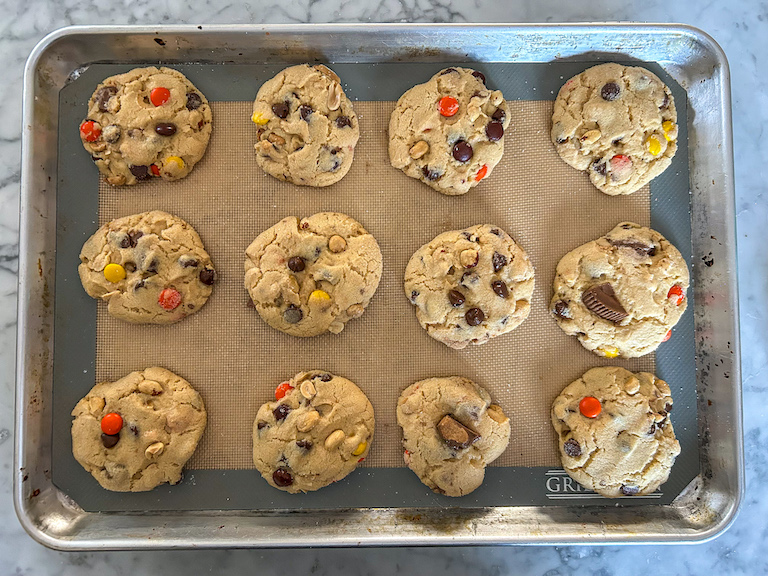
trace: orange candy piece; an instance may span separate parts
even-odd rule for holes
[[[164,104],[170,99],[171,95],[170,91],[166,88],[162,87],[156,87],[151,90],[150,95],[150,99],[152,103],[156,108]]]
[[[151,163],[150,168],[152,172],[155,176],[160,176],[160,170],[158,166],[154,164],[152,164]]]
[[[95,122],[91,120],[87,120],[80,125],[80,131],[81,135],[85,140],[89,142],[93,142],[97,140],[101,133],[101,129],[97,126]]]
[[[275,396],[276,400],[282,399],[288,392],[290,390],[294,389],[289,382],[284,382],[279,384],[275,390]]]
[[[672,334],[672,330],[670,329],[666,334],[663,339],[662,342],[666,342],[667,341],[671,338]]]
[[[441,115],[445,117],[450,117],[454,115],[458,112],[459,108],[459,103],[457,99],[451,96],[443,96],[439,101],[438,107]]]
[[[667,295],[668,300],[674,297],[677,299],[676,305],[677,303],[678,307],[685,299],[685,293],[680,285],[673,285],[670,289]]]
[[[483,165],[479,170],[475,176],[475,180],[479,182],[481,180],[487,175],[488,169],[487,165]]]
[[[158,299],[158,304],[164,309],[170,311],[178,307],[181,303],[182,298],[180,293],[176,290],[172,288],[166,288],[160,292]]]
[[[582,414],[586,417],[591,418],[595,418],[601,413],[602,409],[600,401],[594,397],[589,396],[582,398],[579,404],[579,409]]]
[[[101,428],[103,433],[109,435],[117,435],[123,427],[123,419],[118,413],[107,413],[101,420]]]

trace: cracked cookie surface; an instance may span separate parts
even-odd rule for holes
[[[253,425],[253,456],[255,466],[270,485],[291,493],[313,491],[346,477],[368,455],[373,438],[375,424],[373,407],[364,393],[348,379],[319,370],[300,372],[290,380],[279,385],[275,393],[277,401],[266,403],[260,407]]]
[[[119,218],[104,225],[85,242],[80,254],[79,275],[85,291],[92,297],[106,302],[108,312],[116,318],[133,323],[165,324],[175,322],[201,309],[211,294],[216,278],[215,270],[198,234],[189,224],[177,217],[162,211],[151,211]]]
[[[606,235],[579,247],[565,255],[557,265],[550,311],[560,327],[569,335],[575,335],[585,348],[599,355],[609,357],[636,357],[650,353],[671,336],[670,331],[678,322],[687,307],[686,293],[689,285],[689,272],[681,253],[658,232],[631,222],[625,222],[618,225]]]
[[[404,282],[405,294],[415,307],[418,321],[431,337],[453,348],[465,348],[469,343],[481,344],[496,336],[509,332],[518,326],[528,317],[534,285],[534,269],[525,251],[501,228],[487,224],[442,233],[416,251],[406,267]]]
[[[296,217],[287,217],[259,235],[246,250],[245,273],[245,286],[260,316],[272,327],[294,336],[309,337],[327,332],[340,333],[349,320],[361,316],[371,300],[378,286],[382,271],[382,256],[377,241],[356,221],[345,214],[324,212],[300,220]]]
[[[629,194],[635,192],[669,167],[677,148],[678,127],[674,99],[668,87],[655,75],[644,68],[609,63],[593,67],[572,78],[561,88],[555,101],[552,121],[551,138],[560,157],[572,167],[587,172],[593,184],[604,193],[611,195]]]
[[[287,68],[261,86],[254,103],[252,119],[257,128],[256,161],[267,174],[295,184],[319,187],[328,186],[342,179],[350,169],[359,135],[359,124],[351,102],[343,91],[339,77],[324,65],[311,66],[304,64]]]
[[[511,429],[509,420],[498,405],[492,404],[490,393],[467,378],[452,376],[421,380],[406,388],[398,399],[397,420],[403,432],[404,461],[409,468],[433,491],[451,496],[461,496],[472,492],[482,484],[486,466],[500,456],[508,445]]]
[[[426,83],[414,86],[401,96],[390,118],[389,131],[389,155],[392,166],[446,195],[461,195],[490,175],[502,156],[504,149],[504,133],[509,126],[510,118],[508,106],[501,92],[486,88],[484,75],[471,69],[452,67],[438,72]]]
[[[620,367],[602,367],[589,370],[581,378],[567,386],[555,400],[551,412],[552,423],[557,433],[562,463],[568,474],[581,485],[610,498],[624,496],[650,494],[666,481],[680,449],[669,415],[673,402],[668,384],[649,373],[632,373]],[[596,399],[601,408],[596,416],[594,408],[586,417],[582,411],[583,398]]]
[[[206,411],[201,397],[186,380],[163,368],[152,367],[131,373],[115,382],[103,382],[94,386],[72,411],[73,420],[71,432],[74,458],[106,489],[113,491],[147,491],[163,483],[177,484],[181,479],[183,466],[194,452],[207,424]],[[119,415],[121,427],[106,435],[102,421],[105,416]]]
[[[206,151],[212,129],[212,113],[207,99],[182,73],[169,68],[138,68],[106,79],[97,87],[88,104],[88,115],[80,127],[81,141],[108,182],[113,185],[130,185],[157,177],[167,180],[177,180],[187,176]]]

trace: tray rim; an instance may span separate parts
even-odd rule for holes
[[[18,322],[17,331],[16,404],[13,502],[22,526],[37,541],[51,548],[71,550],[212,547],[407,545],[524,543],[528,544],[704,542],[722,533],[734,520],[743,496],[744,486],[737,287],[735,274],[736,250],[729,67],[724,52],[709,35],[691,26],[674,24],[384,24],[351,23],[347,24],[253,25],[72,26],[56,30],[41,40],[28,57],[24,77]],[[719,68],[722,140],[721,177],[723,239],[726,244],[719,259],[730,273],[723,297],[731,321],[725,325],[733,347],[729,365],[731,391],[730,438],[735,448],[733,466],[725,471],[731,491],[709,503],[711,518],[702,517],[688,527],[682,521],[677,532],[661,530],[664,521],[674,523],[676,505],[667,506],[658,530],[629,531],[620,521],[621,510],[608,506],[573,512],[574,506],[555,512],[545,507],[500,507],[479,512],[457,507],[426,524],[420,519],[431,516],[430,511],[410,508],[312,512],[308,511],[255,513],[243,511],[147,514],[82,512],[54,487],[41,464],[41,442],[29,439],[25,430],[40,424],[40,414],[30,409],[26,399],[44,401],[44,382],[52,339],[41,347],[42,354],[28,359],[25,353],[28,346],[34,347],[33,328],[45,336],[52,331],[33,296],[44,296],[52,280],[51,268],[40,263],[46,252],[29,253],[37,241],[40,202],[50,205],[52,196],[55,216],[55,193],[43,201],[33,195],[40,190],[40,174],[34,174],[37,157],[33,143],[40,113],[37,109],[41,62],[68,41],[84,35],[187,36],[269,33],[276,37],[294,35],[313,38],[328,34],[367,35],[382,33],[435,38],[442,33],[453,35],[480,31],[499,34],[608,34],[612,31],[629,35],[653,33],[697,43]],[[152,534],[160,524],[169,532],[189,532],[196,519],[210,519],[207,528],[229,518],[247,522],[259,519],[261,532],[247,538],[237,537],[237,525],[215,533],[204,530],[192,539],[184,536]],[[88,523],[123,528],[121,535],[72,535],[71,530]],[[511,525],[503,513],[539,520],[525,533],[507,534]],[[707,510],[696,509],[696,497],[708,496],[697,486],[692,497],[690,485],[681,498],[692,514],[706,515]],[[574,527],[570,532],[549,531],[542,513]],[[373,519],[378,519],[383,529],[365,532],[362,528]],[[264,529],[280,531],[280,540],[266,533]],[[132,58],[132,62],[147,62],[152,60]],[[158,517],[160,522],[140,522]],[[588,56],[588,50],[573,53]],[[70,71],[89,62],[79,62]],[[26,474],[34,481],[27,484]]]

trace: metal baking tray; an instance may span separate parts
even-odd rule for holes
[[[708,540],[723,531],[735,518],[744,488],[730,90],[729,66],[720,47],[702,31],[679,25],[348,25],[249,26],[71,27],[54,32],[39,43],[30,56],[25,69],[20,242],[14,501],[22,525],[39,542],[58,549],[93,549],[239,547],[540,543],[688,542]],[[558,61],[636,60],[659,63],[687,92],[695,335],[700,473],[671,504],[651,506],[534,506],[456,507],[190,511],[180,512],[85,512],[53,484],[50,473],[52,457],[53,306],[57,231],[56,211],[59,111],[59,91],[90,64],[249,64],[305,62],[317,59],[334,64],[397,62],[470,62],[539,63]]]

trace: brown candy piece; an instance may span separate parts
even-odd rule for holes
[[[624,320],[628,314],[617,298],[614,290],[609,283],[604,283],[590,288],[582,294],[582,301],[588,310],[599,317],[612,322],[618,323]]]
[[[465,426],[449,415],[445,415],[440,421],[437,426],[438,432],[447,445],[454,449],[465,449],[480,439],[480,435]]]
[[[118,443],[119,439],[119,435],[110,435],[103,433],[101,435],[101,440],[104,447],[108,449],[114,447]]]

